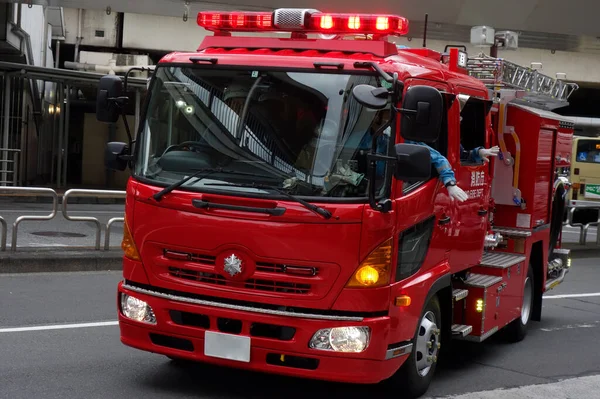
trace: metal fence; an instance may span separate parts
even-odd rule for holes
[[[24,215],[18,216],[12,226],[11,243],[11,251],[17,251],[18,229],[22,221],[46,221],[54,219],[58,212],[59,196],[56,191],[50,188],[22,187],[0,187],[0,197],[33,197],[44,196],[52,198],[52,207],[49,214],[44,216],[36,215]],[[95,224],[95,250],[100,250],[102,224],[96,217],[82,216],[75,216],[69,215],[69,199],[76,197],[87,197],[107,199],[123,199],[126,195],[126,191],[108,190],[71,189],[65,192],[62,196],[62,215],[67,221],[78,222],[91,222]],[[104,250],[108,250],[110,246],[110,231],[114,223],[125,221],[123,216],[109,219],[105,226],[105,237]],[[7,236],[8,234],[7,224],[4,218],[0,215],[0,251],[6,251]]]
[[[574,214],[577,209],[595,209],[600,211],[600,204],[595,202],[589,201],[571,201],[568,208],[567,213],[567,219],[562,225],[581,229],[580,230],[579,245],[586,245],[587,239],[587,234],[590,227],[596,227],[596,245],[600,245],[600,212],[599,213],[598,220],[585,223],[574,223],[573,220]]]

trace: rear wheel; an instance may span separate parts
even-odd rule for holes
[[[529,264],[527,276],[526,276],[523,289],[523,294],[520,317],[515,320],[506,327],[506,336],[509,342],[518,342],[524,339],[527,333],[527,328],[532,315],[534,292],[534,276],[532,264]]]
[[[402,393],[401,397],[406,398],[417,398],[425,394],[428,389],[436,369],[439,351],[441,344],[441,311],[438,297],[434,296],[427,304],[424,309],[413,340],[413,347],[410,355],[392,379],[393,379],[397,389]]]

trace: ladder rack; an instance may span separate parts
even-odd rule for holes
[[[467,68],[469,75],[481,80],[490,90],[496,92],[503,89],[511,89],[525,92],[522,99],[552,109],[568,106],[568,99],[573,92],[579,88],[577,84],[571,83],[542,74],[536,70],[528,67],[524,67],[501,58],[494,58],[484,54],[468,59]]]

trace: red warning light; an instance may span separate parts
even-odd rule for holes
[[[308,33],[353,34],[403,35],[408,33],[409,22],[406,18],[394,15],[360,14],[326,13],[314,12],[303,17],[304,23],[299,23],[295,25],[285,22],[283,26],[278,26],[275,21],[290,20],[289,16],[274,18],[277,13],[287,14],[292,11],[285,9],[279,9],[274,12],[246,12],[242,11],[230,12],[208,11],[199,13],[197,19],[198,25],[210,31],[238,31],[242,32],[279,31],[291,31]]]
[[[198,25],[210,31],[253,31],[270,30],[273,26],[273,17],[271,12],[236,12],[232,13],[224,12],[199,12],[197,19]]]
[[[324,15],[320,17],[320,28],[323,29],[328,30],[333,28],[333,20],[332,16],[328,15]]]
[[[353,14],[331,14],[315,13],[310,16],[308,31],[314,31],[325,30],[329,33],[333,33],[344,34],[344,33],[353,34],[359,33],[366,34],[387,34],[402,35],[408,33],[408,19],[399,16],[363,14],[359,15]]]
[[[356,30],[360,29],[360,17],[358,16],[350,16],[348,20],[348,28],[352,30]]]

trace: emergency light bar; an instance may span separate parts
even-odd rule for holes
[[[197,19],[198,25],[210,31],[219,32],[255,32],[284,31],[308,33],[335,34],[368,34],[391,35],[403,35],[407,33],[409,24],[406,18],[395,15],[332,13],[323,13],[317,10],[309,9],[278,9],[273,12],[230,12],[208,11],[199,13]]]

